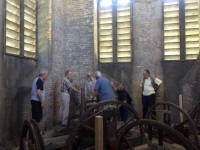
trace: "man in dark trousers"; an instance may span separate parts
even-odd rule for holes
[[[162,84],[162,81],[160,79],[156,78],[152,78],[150,75],[150,72],[147,68],[145,71],[144,69],[143,76],[143,81],[141,82],[142,92],[142,97],[143,113],[143,118],[145,118],[147,113],[148,109],[154,105],[155,103],[156,93],[159,88]]]
[[[38,124],[38,126],[41,120],[42,120],[43,114],[43,110],[45,106],[44,100],[45,102],[45,96],[44,81],[47,79],[48,75],[48,71],[46,70],[41,70],[39,76],[34,79],[32,85],[31,97],[32,113],[32,119],[36,121]]]

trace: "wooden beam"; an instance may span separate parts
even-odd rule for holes
[[[96,116],[95,119],[95,150],[103,150],[103,117],[101,116]]]
[[[179,105],[180,109],[183,109],[183,99],[181,93],[179,96]],[[184,113],[180,112],[180,122],[183,122],[183,114]]]

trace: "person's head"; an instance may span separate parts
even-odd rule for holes
[[[143,73],[143,77],[145,78],[149,78],[150,76],[150,71],[147,69],[145,69]]]
[[[92,73],[92,72],[88,72],[88,75],[87,75],[90,80],[93,76]]]
[[[120,91],[124,90],[124,85],[121,83],[118,87],[119,92]]]
[[[65,72],[65,76],[68,78],[71,78],[72,76],[72,71],[73,70],[69,69]]]
[[[102,75],[100,71],[96,71],[95,74],[96,79],[100,78]]]
[[[44,69],[40,70],[40,71],[39,75],[42,80],[46,80],[48,76],[48,71]]]

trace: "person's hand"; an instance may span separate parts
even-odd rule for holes
[[[123,102],[124,104],[127,103],[125,99]]]
[[[42,99],[41,104],[42,109],[46,108],[45,107],[45,104],[43,100]]]

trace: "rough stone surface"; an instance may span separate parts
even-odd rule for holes
[[[38,70],[44,67],[49,70],[49,76],[45,84],[46,94],[46,107],[44,113],[44,119],[42,123],[44,128],[51,128],[55,119],[55,109],[57,109],[58,93],[56,92],[57,84],[63,77],[66,70],[70,68],[74,71],[73,84],[79,87],[83,87],[84,80],[88,71],[94,71],[94,64],[98,63],[94,59],[94,49],[93,0],[38,0],[38,57],[37,61],[10,56],[4,54],[3,41],[3,25],[2,23],[5,18],[3,3],[6,0],[0,0],[0,96],[0,145],[6,139],[10,139],[19,136],[24,119],[31,119],[30,92],[31,84],[34,77],[38,74]],[[123,82],[134,100],[135,107],[140,113],[141,109],[141,99],[140,82],[142,79],[142,71],[147,68],[151,71],[152,76],[162,79],[164,82],[161,92],[162,95],[159,100],[168,101],[178,104],[178,97],[179,93],[184,93],[183,99],[186,101],[192,97],[190,93],[196,93],[193,87],[195,82],[195,88],[197,80],[199,84],[198,73],[192,70],[200,70],[191,68],[197,66],[195,61],[162,61],[162,56],[163,50],[162,45],[163,41],[162,36],[162,5],[160,0],[135,0],[133,7],[133,63],[98,64],[98,67],[102,72],[119,82]]]
[[[0,101],[0,105],[1,109],[0,116],[0,142],[5,143],[5,140],[13,140],[17,142],[19,137],[24,119],[30,119],[30,92],[32,80],[38,73],[39,68],[47,67],[49,62],[44,60],[48,60],[48,44],[47,48],[43,48],[44,44],[46,47],[46,43],[40,44],[45,41],[44,32],[39,32],[38,37],[39,35],[38,54],[39,56],[36,62],[35,60],[21,58],[4,54],[5,49],[3,48],[4,44],[3,39],[4,35],[3,31],[3,25],[2,23],[5,18],[4,10],[5,6],[4,0],[0,0],[0,45],[1,52],[0,53],[0,96],[1,94]],[[41,57],[45,57],[45,59],[41,59]],[[40,11],[37,13],[40,14]],[[45,9],[42,10],[45,11]]]
[[[183,108],[187,111],[191,111],[200,101],[200,69],[200,58],[193,66],[185,75],[183,79],[180,82],[181,92],[183,96]]]
[[[70,68],[74,71],[73,83],[75,86],[79,86],[83,85],[83,79],[85,78],[88,71],[93,71],[93,46],[93,0],[86,1],[80,0],[76,1],[68,0],[49,0],[47,1],[38,1],[38,52],[37,61],[26,59],[19,59],[21,58],[5,55],[1,50],[0,57],[0,95],[1,93],[0,102],[1,106],[0,119],[2,120],[0,124],[0,138],[5,137],[4,139],[11,139],[19,136],[24,118],[25,119],[31,119],[30,91],[33,78],[37,75],[40,68],[47,68],[49,71],[49,77],[45,83],[46,97],[46,107],[44,111],[44,118],[42,124],[43,128],[48,128],[52,127],[54,119],[53,114],[54,114],[55,94],[56,82],[62,79],[66,70]],[[3,51],[3,24],[0,22],[0,46]],[[3,14],[4,9],[0,9],[0,21],[6,18]],[[3,0],[0,0],[0,8],[3,8]]]
[[[144,69],[150,69],[152,76],[160,78],[161,80],[163,79],[162,68],[162,29],[162,5],[160,0],[147,1],[145,0],[136,0],[133,5],[133,63],[125,63],[107,64],[103,64],[99,65],[100,69],[105,73],[109,75],[119,81],[124,83],[127,89],[132,96],[133,97],[135,106],[138,111],[141,111],[141,94],[140,83],[142,79],[142,73]],[[163,97],[159,98],[162,99]],[[163,89],[160,90],[163,91]]]
[[[55,117],[53,117],[54,111],[55,106],[54,105],[57,98],[55,94],[56,82],[62,79],[66,70],[70,68],[74,72],[73,81],[74,86],[83,87],[84,80],[88,71],[93,71],[93,26],[93,19],[92,15],[93,11],[93,5],[92,1],[85,1],[81,0],[77,1],[67,0],[53,0],[52,3],[52,52],[51,59],[50,64],[51,62],[51,73],[46,83],[46,88],[47,92],[46,101],[47,109],[45,109],[45,114],[43,122],[44,122],[44,128],[48,128],[51,127]]]

